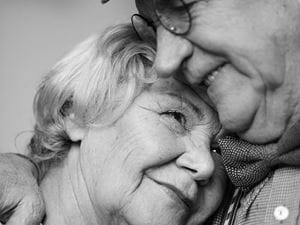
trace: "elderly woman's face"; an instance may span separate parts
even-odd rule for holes
[[[172,79],[157,81],[150,89],[145,91],[138,97],[122,117],[112,127],[103,129],[91,127],[81,144],[83,158],[87,156],[88,164],[84,166],[89,169],[88,173],[94,181],[91,193],[91,197],[95,202],[99,211],[114,218],[117,224],[128,224],[139,225],[146,224],[167,225],[186,224],[188,219],[199,220],[204,220],[216,209],[220,202],[225,188],[225,177],[216,155],[210,151],[210,142],[212,138],[218,131],[220,127],[213,111],[187,87]]]

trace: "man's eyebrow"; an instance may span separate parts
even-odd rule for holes
[[[203,116],[203,111],[198,107],[191,101],[183,96],[184,95],[179,95],[172,92],[165,92],[167,93],[163,93],[173,98],[182,103],[184,103],[190,107],[195,112],[201,117]]]

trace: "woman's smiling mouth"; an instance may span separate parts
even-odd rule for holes
[[[193,208],[194,204],[194,200],[191,199],[185,196],[183,192],[173,185],[165,182],[159,181],[148,176],[147,176],[148,178],[160,186],[161,186],[165,193],[172,199],[176,202],[183,206],[186,211],[191,211]]]

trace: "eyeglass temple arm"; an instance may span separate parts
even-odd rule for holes
[[[101,0],[102,4],[104,4],[108,2],[110,0]]]

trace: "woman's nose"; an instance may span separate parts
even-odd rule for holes
[[[157,29],[157,52],[155,61],[154,66],[157,72],[160,77],[168,77],[174,74],[180,67],[185,60],[192,55],[193,49],[192,44],[187,40],[180,36],[175,35],[171,33],[165,29],[160,26]]]
[[[200,182],[205,183],[211,178],[214,172],[215,168],[214,160],[213,159],[210,151],[209,146],[201,145],[196,146],[193,144],[189,144],[189,146],[187,146],[187,150],[181,155],[177,158],[176,162],[177,166],[178,166],[186,170],[190,173],[194,180],[196,180]]]

